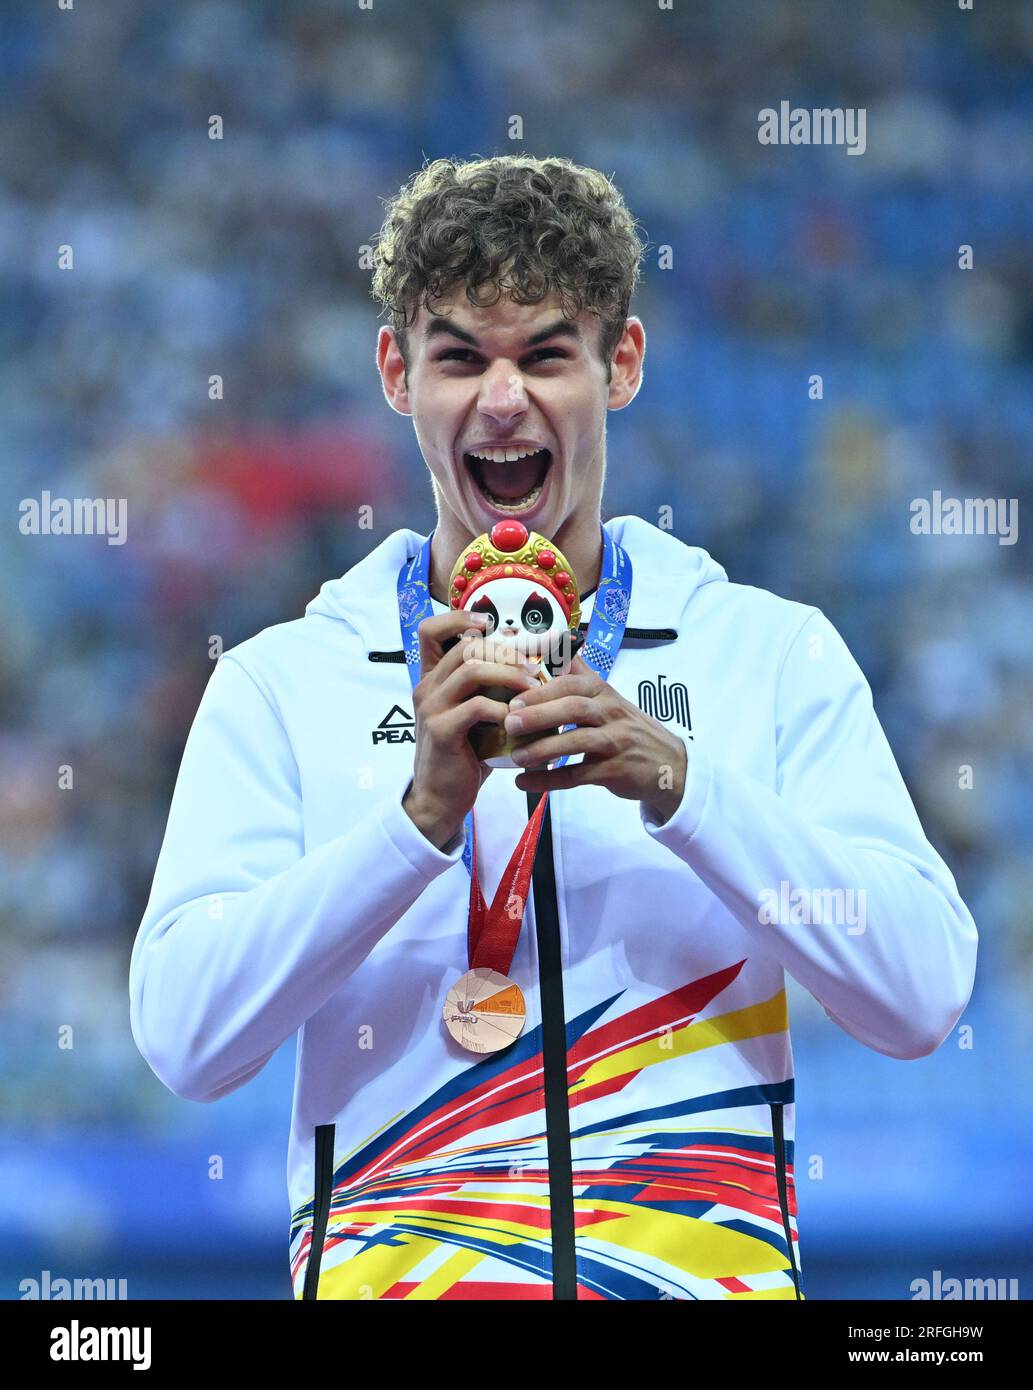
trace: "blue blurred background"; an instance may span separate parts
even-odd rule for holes
[[[294,1061],[290,1042],[245,1089],[209,1107],[175,1099],[147,1069],[128,1032],[127,970],[186,733],[210,673],[209,636],[230,644],[299,613],[310,596],[398,526],[432,527],[430,486],[409,425],[386,408],[373,365],[377,313],[361,263],[389,197],[427,157],[560,153],[613,174],[651,243],[635,308],[649,334],[645,381],[634,407],[611,417],[607,516],[673,507],[675,534],[712,552],[733,577],[823,608],[855,651],[930,838],[949,861],[982,934],[968,1049],[953,1036],[929,1059],[893,1062],[842,1034],[801,989],[791,990],[798,1093],[797,1167],[804,1287],[808,1297],[909,1297],[912,1278],[1018,1277],[1021,1297],[1033,1286],[1031,945],[1033,709],[1029,547],[984,536],[913,536],[909,501],[929,495],[1018,498],[1020,519],[1033,499],[1033,4],[980,0],[971,14],[944,0],[850,4],[734,0],[662,10],[651,0],[532,3],[527,0],[325,2],[79,0],[75,7],[0,5],[0,293],[4,634],[0,647],[0,1295],[41,1274],[127,1278],[130,1297],[289,1297],[285,1157]],[[757,112],[785,98],[797,106],[865,106],[868,151],[759,145]],[[19,501],[52,495],[127,498],[129,542],[18,533]],[[375,531],[357,529],[358,504],[374,504]],[[807,398],[810,374],[824,376],[824,400]],[[57,268],[62,244],[75,248],[74,272]],[[507,138],[510,115],[523,115],[524,141]],[[958,269],[959,245],[974,246],[974,269]],[[210,375],[224,376],[224,400],[209,400]],[[59,766],[74,768],[74,790],[58,789]],[[224,140],[208,139],[210,115],[223,116]],[[673,247],[673,269],[658,269],[657,247]]]

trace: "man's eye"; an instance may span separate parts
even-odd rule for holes
[[[440,362],[451,361],[469,362],[474,359],[470,349],[453,348],[440,353],[435,360]],[[548,347],[535,350],[531,355],[531,361],[567,358],[567,353],[561,349],[553,347]]]

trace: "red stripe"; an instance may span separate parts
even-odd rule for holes
[[[745,958],[736,964],[692,982],[586,1033],[576,1044],[578,1053],[591,1054],[593,1061],[602,1053],[627,1044],[630,1039],[659,1032],[698,1013],[736,978],[745,962]]]
[[[749,1286],[734,1276],[716,1278],[716,1282],[725,1288],[732,1292],[752,1292]]]

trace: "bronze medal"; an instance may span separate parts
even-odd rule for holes
[[[526,1014],[526,1006],[520,987],[507,977],[488,967],[477,967],[464,974],[449,990],[443,1008],[443,1019],[450,1034],[466,1050],[482,1054],[497,1052],[510,1045],[522,1032]]]

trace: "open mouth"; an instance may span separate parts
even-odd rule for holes
[[[518,514],[532,507],[540,497],[551,465],[552,457],[549,449],[500,448],[464,454],[464,461],[479,491],[493,508],[501,512]]]

